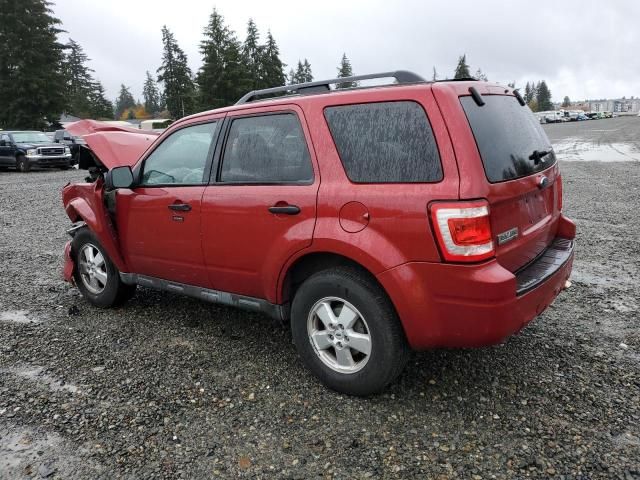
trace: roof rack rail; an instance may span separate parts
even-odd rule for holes
[[[299,94],[303,93],[326,92],[330,91],[330,85],[335,84],[348,83],[357,81],[384,78],[395,78],[398,84],[415,83],[422,83],[427,81],[424,78],[410,71],[399,70],[395,71],[346,77],[304,83],[270,88],[252,91],[246,94],[236,102],[236,105],[247,103],[258,97],[268,96],[272,97],[278,93]]]

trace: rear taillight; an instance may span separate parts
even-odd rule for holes
[[[437,201],[430,206],[430,214],[440,249],[446,261],[457,262],[477,262],[494,256],[495,252],[491,231],[488,202],[483,201],[467,201],[442,203]]]
[[[561,174],[556,177],[557,193],[557,205],[558,211],[562,212],[563,204],[563,187]]]

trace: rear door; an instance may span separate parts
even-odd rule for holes
[[[534,259],[553,241],[557,229],[561,182],[554,152],[550,142],[540,124],[527,106],[522,106],[514,95],[495,94],[490,90],[481,96],[485,105],[478,105],[471,95],[460,96],[459,100],[469,125],[476,148],[474,152],[456,156],[462,176],[467,176],[467,181],[461,183],[461,198],[485,198],[489,201],[491,224],[498,262],[511,271],[516,271]]]
[[[12,155],[12,151],[11,140],[8,134],[0,134],[0,165],[15,165],[15,159]],[[1,144],[4,142],[4,145]]]
[[[211,286],[215,289],[275,301],[275,288],[281,268],[293,254],[311,244],[316,218],[316,199],[320,179],[302,111],[294,104],[275,107],[260,108],[228,114],[224,143],[219,154],[219,166],[210,185],[205,190],[202,208],[202,235],[204,256]]]

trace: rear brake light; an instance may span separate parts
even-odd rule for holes
[[[446,261],[461,262],[474,262],[493,257],[495,253],[491,230],[488,203],[483,201],[436,203],[431,205],[430,212],[440,249]]]

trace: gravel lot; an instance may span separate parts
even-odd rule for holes
[[[640,162],[563,162],[566,213],[578,223],[578,247],[572,286],[530,327],[501,346],[476,350],[433,351],[415,354],[401,380],[382,395],[369,399],[350,398],[324,389],[299,365],[288,331],[261,316],[143,289],[124,308],[104,312],[86,304],[77,291],[60,280],[61,255],[68,221],[61,207],[60,189],[64,183],[81,179],[84,172],[0,172],[0,478],[465,478],[640,479],[640,236],[638,225],[640,202]],[[640,118],[616,119],[544,126],[556,145],[575,144],[575,152],[621,143],[640,153]],[[570,148],[562,151],[562,158],[575,159]]]

